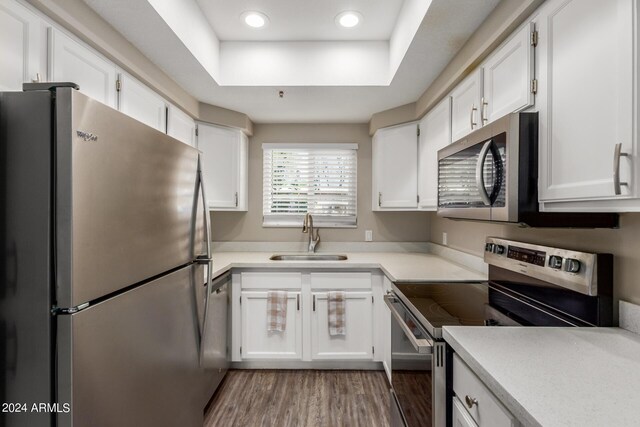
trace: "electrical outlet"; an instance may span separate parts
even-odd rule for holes
[[[372,230],[365,230],[365,240],[366,242],[370,242],[374,240],[373,239]]]
[[[448,244],[448,237],[446,232],[443,232],[442,235],[442,244],[445,246],[449,245]]]

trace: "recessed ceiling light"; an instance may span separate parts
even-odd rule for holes
[[[263,13],[255,11],[246,11],[241,16],[242,20],[249,26],[253,28],[261,28],[265,26],[269,21],[268,17]]]
[[[335,19],[336,24],[342,27],[347,28],[352,28],[358,25],[362,19],[362,15],[358,12],[354,11],[346,11],[337,15]]]

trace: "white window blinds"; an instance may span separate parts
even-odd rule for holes
[[[263,144],[263,221],[265,226],[301,226],[304,215],[308,212],[313,215],[315,225],[323,227],[351,227],[356,225],[357,211],[357,144]]]

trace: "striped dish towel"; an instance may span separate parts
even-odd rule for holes
[[[346,335],[345,326],[345,313],[346,303],[345,292],[341,291],[332,291],[328,293],[328,320],[329,332],[331,336],[342,335]]]
[[[284,332],[286,328],[287,304],[287,291],[268,291],[267,302],[267,328],[269,332]]]

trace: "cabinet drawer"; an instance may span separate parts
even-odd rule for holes
[[[454,355],[453,364],[453,390],[476,423],[481,426],[506,427],[516,427],[518,424],[515,418],[493,395],[489,390],[464,362],[460,359],[458,355]],[[467,396],[471,399],[476,399],[478,403],[469,408],[467,402]]]
[[[371,273],[367,272],[355,273],[311,273],[311,289],[371,289]]]
[[[293,272],[245,272],[241,274],[241,285],[242,289],[301,289],[301,273]]]

